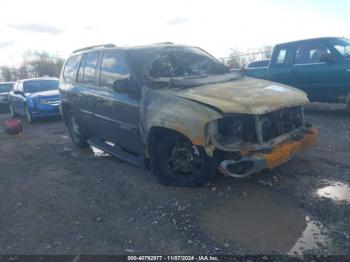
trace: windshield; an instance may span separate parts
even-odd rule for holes
[[[12,89],[13,85],[13,83],[10,83],[6,84],[0,84],[0,93],[4,92],[8,92]]]
[[[139,49],[131,50],[130,53],[131,58],[136,67],[141,74],[152,78],[156,78],[165,77],[163,78],[182,77],[188,78],[205,77],[211,75],[218,75],[228,73],[228,69],[221,63],[213,57],[201,49],[192,47],[165,47],[167,48]]]
[[[333,40],[332,43],[333,47],[343,56],[346,58],[350,58],[350,41],[347,39],[335,39],[337,40]]]
[[[59,81],[57,80],[36,80],[34,81],[28,81],[24,82],[24,93],[32,93],[45,91],[54,90],[58,89],[58,85]]]

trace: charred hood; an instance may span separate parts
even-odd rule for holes
[[[263,80],[245,77],[231,81],[222,83],[204,85],[188,88],[175,88],[170,91],[174,95],[213,107],[224,113],[260,114],[262,114],[284,108],[301,105],[308,103],[309,101],[306,94],[298,89],[281,84]]]

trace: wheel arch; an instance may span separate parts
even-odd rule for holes
[[[147,142],[146,140],[147,146],[146,154],[147,158],[150,158],[152,156],[152,152],[154,149],[157,142],[158,141],[160,141],[162,137],[168,135],[172,134],[173,135],[175,134],[183,137],[192,143],[191,139],[184,133],[180,132],[170,128],[161,126],[152,126],[149,131],[147,137]]]
[[[72,107],[73,106],[69,105],[71,104],[65,101],[62,101],[61,104],[61,115],[66,126],[67,124],[68,126],[69,120],[69,112],[71,111]]]

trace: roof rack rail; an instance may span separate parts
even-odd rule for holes
[[[175,43],[171,42],[162,42],[158,43],[154,43],[157,44],[161,44],[159,45],[164,44],[172,44],[173,45]]]
[[[74,50],[73,53],[77,53],[78,52],[92,49],[101,47],[110,48],[116,47],[116,45],[109,43],[111,44],[106,44],[98,45],[90,46]]]

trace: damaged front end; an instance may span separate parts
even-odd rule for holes
[[[302,106],[294,106],[263,114],[256,115],[246,114],[229,114],[220,119],[210,122],[207,126],[206,132],[208,139],[207,153],[212,155],[214,152],[220,155],[221,162],[219,166],[220,172],[227,176],[236,177],[246,177],[265,169],[271,169],[285,163],[316,143],[317,139],[317,129],[309,124],[305,123],[304,115]]]

